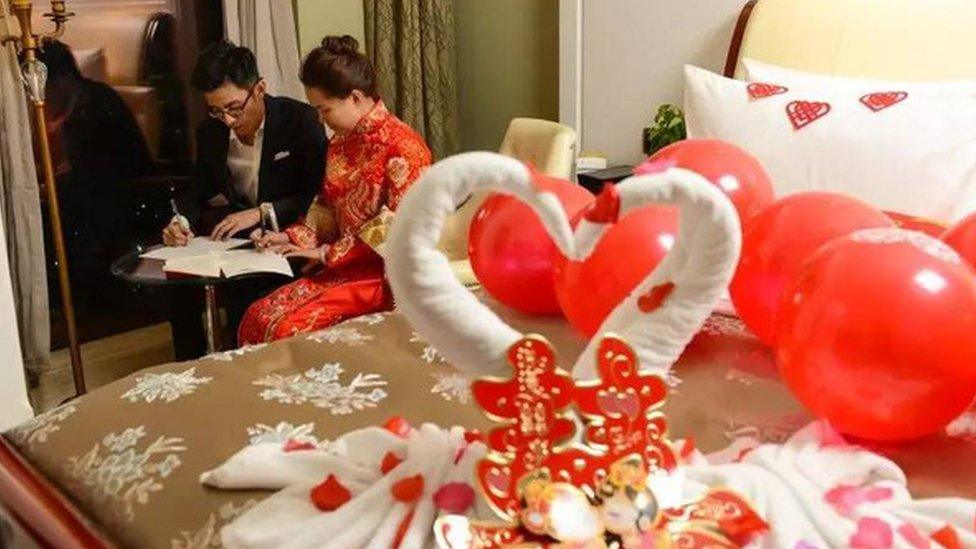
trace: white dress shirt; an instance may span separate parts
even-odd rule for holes
[[[230,174],[230,182],[237,195],[246,199],[250,206],[258,206],[258,180],[262,147],[264,126],[263,122],[255,134],[253,146],[244,144],[237,136],[234,131],[230,131],[227,164]]]

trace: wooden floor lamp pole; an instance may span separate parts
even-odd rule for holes
[[[64,22],[73,14],[66,12],[63,0],[51,0],[51,13],[44,14],[55,23],[55,31],[43,36],[33,35],[31,19],[32,0],[11,0],[11,12],[17,17],[22,35],[2,37],[0,43],[14,42],[18,44],[21,55],[22,76],[34,108],[35,131],[39,146],[52,236],[54,242],[63,312],[67,329],[72,370],[76,396],[86,393],[85,380],[75,319],[68,264],[55,177],[52,162],[45,115],[45,89],[47,69],[37,58],[37,51],[43,39],[55,39],[63,33]]]

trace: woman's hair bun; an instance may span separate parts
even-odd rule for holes
[[[349,35],[341,36],[327,36],[321,41],[322,48],[332,55],[346,55],[358,53],[359,46],[358,41],[353,37]]]

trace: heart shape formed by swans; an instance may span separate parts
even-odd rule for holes
[[[507,349],[526,336],[509,326],[465,288],[454,276],[447,259],[437,247],[446,218],[475,191],[494,191],[513,195],[533,209],[561,252],[572,260],[585,260],[617,219],[637,208],[651,204],[678,206],[681,213],[677,242],[665,259],[610,313],[573,366],[574,378],[585,380],[596,378],[596,350],[606,334],[615,334],[634,348],[643,371],[665,375],[714,308],[735,271],[741,245],[739,222],[733,205],[721,191],[696,172],[675,168],[660,173],[629,177],[598,198],[597,215],[586,216],[573,231],[557,197],[534,186],[530,170],[517,160],[494,153],[474,152],[449,157],[430,167],[405,196],[394,219],[387,245],[386,270],[398,307],[416,331],[456,367],[473,375],[490,374],[505,366]]]

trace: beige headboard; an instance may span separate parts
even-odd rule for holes
[[[761,0],[747,4],[732,42],[727,71],[739,74],[738,59],[746,57],[780,65],[819,73],[901,80],[935,81],[976,78],[976,0]]]

